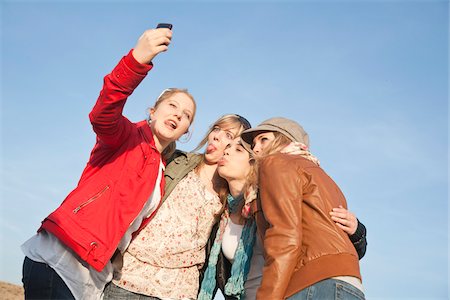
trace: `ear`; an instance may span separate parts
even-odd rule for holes
[[[150,119],[153,119],[153,116],[156,110],[156,109],[152,107],[152,108],[149,109],[149,111]]]

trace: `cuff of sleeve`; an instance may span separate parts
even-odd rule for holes
[[[153,68],[153,64],[151,61],[150,64],[142,64],[137,61],[132,54],[134,49],[131,49],[128,54],[124,57],[124,60],[126,64],[130,69],[139,74],[145,75]]]
[[[356,230],[354,234],[350,236],[349,236],[352,243],[356,243],[357,242],[366,236],[366,229],[364,225],[357,220],[358,221],[358,225]]]

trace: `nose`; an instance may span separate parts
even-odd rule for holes
[[[213,132],[213,140],[218,141],[219,139],[219,137],[220,131],[218,132]]]
[[[224,131],[223,130],[219,130],[213,133],[215,134],[213,136],[214,140],[219,141],[223,140],[222,138],[224,134]]]
[[[259,154],[260,154],[261,150],[260,142],[259,144],[258,142],[256,143],[255,144],[252,150],[253,150],[254,153]]]
[[[180,121],[182,117],[182,111],[180,110],[176,110],[174,113],[175,117]]]
[[[226,145],[228,146],[224,149],[223,153],[224,157],[225,155],[229,155],[230,147],[230,145]]]

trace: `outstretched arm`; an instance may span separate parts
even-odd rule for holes
[[[126,140],[130,132],[131,124],[122,114],[126,100],[145,77],[152,67],[152,59],[161,52],[166,51],[173,33],[168,29],[152,29],[144,32],[139,39],[135,47],[128,55],[123,58],[110,74],[106,75],[104,79],[104,84],[96,103],[89,116],[92,125],[98,139],[111,147],[118,147]]]

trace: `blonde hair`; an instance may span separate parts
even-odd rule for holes
[[[274,135],[274,138],[269,145],[265,147],[261,154],[261,157],[265,157],[265,156],[279,152],[285,147],[290,144],[292,140],[288,138],[288,137],[281,133],[276,131],[272,131]]]
[[[209,134],[213,131],[215,127],[226,128],[230,128],[239,127],[235,137],[239,137],[244,130],[251,128],[251,126],[247,119],[239,115],[235,114],[228,114],[221,117],[212,124],[207,132],[203,138],[199,143],[195,149],[193,150],[194,152],[199,150],[208,143],[208,138]]]
[[[155,102],[153,106],[153,109],[157,109],[160,104],[171,97],[172,96],[178,93],[182,93],[189,97],[192,101],[193,103],[194,109],[190,122],[191,125],[194,121],[196,112],[197,105],[196,107],[196,102],[193,96],[189,93],[187,89],[172,88],[168,88],[168,89],[163,90]],[[165,160],[169,159],[176,149],[176,143],[177,142],[173,141],[165,148],[161,154]],[[151,121],[150,117],[150,113],[149,116],[149,121]]]
[[[212,124],[207,132],[204,137],[193,151],[197,151],[207,144],[209,134],[213,131],[215,127],[226,128],[238,128],[235,138],[239,137],[244,130],[251,128],[251,125],[248,120],[241,116],[236,114],[228,114],[222,116]],[[225,208],[226,204],[226,198],[229,192],[228,184],[227,181],[219,176],[217,181],[214,184],[214,189],[218,190],[218,195],[221,201],[222,205],[221,209],[215,216],[217,219],[221,215]],[[205,163],[205,155],[203,155],[202,159],[196,168],[196,172],[198,173]]]
[[[239,115],[235,114],[228,114],[221,117],[212,124],[207,132],[204,137],[193,151],[196,152],[206,145],[208,141],[209,134],[213,131],[215,127],[226,128],[233,128],[234,126],[238,126],[238,130],[235,137],[239,137],[244,130],[251,128],[251,126],[247,119]],[[200,170],[205,163],[205,157],[203,154],[202,160],[199,164],[196,169]]]

